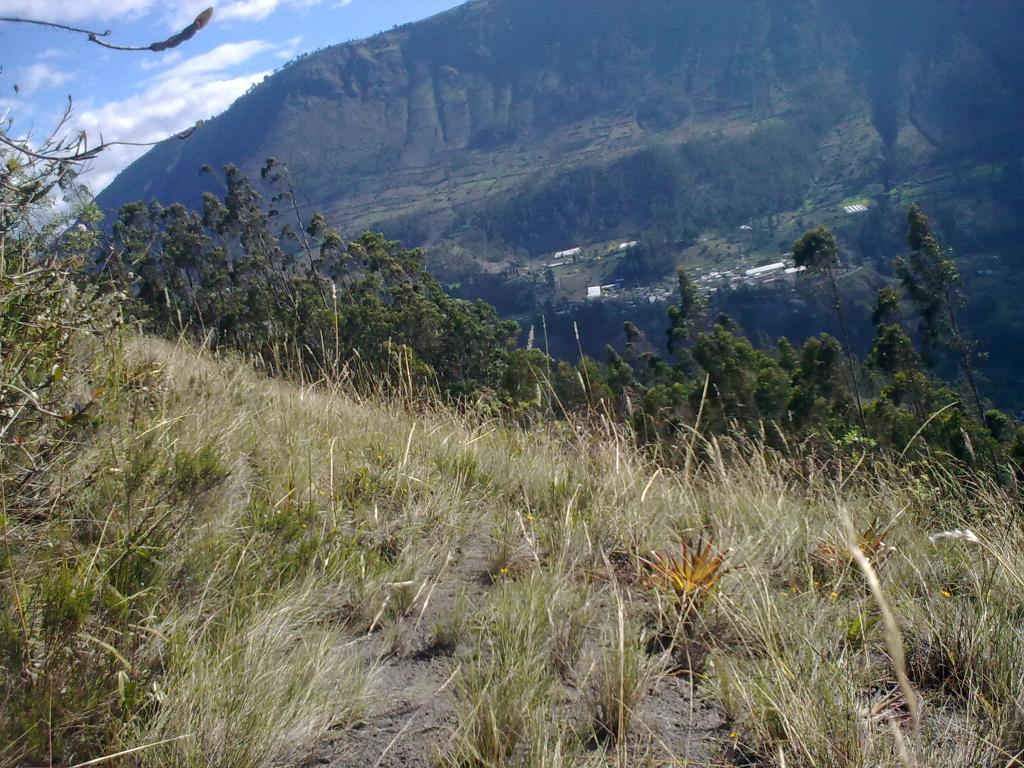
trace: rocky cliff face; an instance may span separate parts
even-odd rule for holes
[[[1024,57],[1013,37],[1024,21],[1024,4],[937,0],[633,0],[476,0],[445,14],[366,40],[330,48],[296,62],[263,83],[188,140],[160,145],[120,175],[99,199],[108,209],[137,198],[195,202],[203,189],[199,167],[234,163],[254,171],[268,155],[287,162],[304,198],[347,229],[390,225],[416,244],[469,237],[539,251],[583,228],[612,234],[626,226],[696,226],[715,217],[740,217],[786,208],[822,184],[855,190],[873,183],[891,185],[922,170],[970,156],[984,162],[1018,152],[1013,134],[1024,118]],[[574,201],[555,221],[532,226],[555,194]],[[608,199],[607,184],[618,184],[638,201]],[[688,203],[685,223],[672,210],[681,195]]]

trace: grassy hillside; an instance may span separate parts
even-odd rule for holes
[[[691,460],[674,472],[635,449],[629,435],[600,419],[516,428],[476,413],[457,413],[408,392],[387,398],[267,379],[242,362],[130,335],[120,342],[83,347],[63,384],[68,402],[92,395],[86,416],[4,448],[0,578],[5,595],[0,622],[0,765],[74,764],[121,752],[106,764],[205,766],[744,766],[1013,766],[1024,750],[1024,635],[1018,610],[1024,579],[1024,530],[1017,497],[958,474],[948,456],[914,461],[819,462],[794,445],[782,454],[747,441],[692,439]]]

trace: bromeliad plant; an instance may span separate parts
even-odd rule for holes
[[[835,586],[848,573],[859,573],[852,556],[849,544],[844,537],[837,535],[824,538],[819,541],[811,554],[811,558],[815,579],[820,587],[827,585]],[[856,530],[855,544],[862,554],[870,560],[875,568],[880,567],[895,550],[885,542],[893,527],[893,522],[885,523],[876,517],[866,528]]]
[[[685,540],[680,541],[678,553],[654,553],[647,563],[652,572],[651,582],[655,589],[671,596],[681,616],[690,616],[703,608],[717,587],[721,579],[729,570],[727,564],[728,552],[718,549],[712,539],[705,540],[702,535],[696,542]]]
[[[677,553],[653,553],[651,559],[646,562],[650,570],[649,582],[654,589],[656,630],[649,643],[649,650],[658,650],[664,653],[668,671],[673,674],[692,673],[700,668],[706,655],[706,644],[699,639],[704,610],[723,577],[729,570],[727,563],[729,552],[718,548],[712,539],[705,540],[703,536],[696,541],[684,539],[680,541]]]

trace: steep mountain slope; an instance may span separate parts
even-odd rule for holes
[[[1024,118],[1024,56],[1014,37],[1024,21],[1024,5],[957,0],[867,0],[637,0],[477,0],[426,21],[307,56],[265,81],[185,142],[163,143],[130,167],[99,197],[107,209],[140,197],[195,202],[209,181],[197,173],[201,166],[235,163],[253,171],[270,155],[288,163],[302,200],[349,230],[380,226],[414,244],[461,241],[535,253],[654,229],[676,239],[694,235],[700,228],[798,208],[811,195],[830,197],[889,188],[924,171],[1020,159],[1013,134]]]

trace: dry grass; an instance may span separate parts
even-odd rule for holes
[[[220,766],[242,768],[257,765],[294,765],[307,755],[311,747],[340,727],[358,722],[367,709],[371,678],[348,647],[346,634],[321,627],[316,586],[286,591],[277,603],[248,613],[240,620],[229,615],[222,618],[228,626],[202,627],[196,615],[169,618],[172,641],[177,647],[171,673],[158,683],[153,693],[158,703],[153,718],[140,719],[124,737],[135,744],[167,743],[138,753],[138,764],[149,766]]]
[[[461,767],[641,765],[628,747],[650,728],[637,711],[668,668],[665,648],[646,639],[664,630],[666,584],[651,584],[647,562],[687,576],[685,640],[708,657],[692,678],[697,695],[721,710],[728,724],[702,754],[720,764],[808,766],[1012,766],[1024,755],[1024,631],[1019,608],[1024,580],[1024,535],[1019,498],[983,480],[959,478],[944,457],[912,464],[824,465],[798,451],[783,456],[751,441],[699,441],[685,472],[672,472],[634,448],[628,433],[606,422],[546,424],[525,431],[409,398],[384,399],[266,380],[246,366],[148,340],[133,340],[122,356],[100,357],[92,380],[106,382],[95,425],[49,467],[35,515],[4,509],[2,582],[9,599],[0,626],[4,666],[1,765],[46,764],[50,748],[67,764],[137,748],[122,764],[213,766],[295,765],[328,740],[359,743],[353,724],[373,714],[379,701],[373,640],[393,633],[395,653],[421,630],[445,654],[456,721],[436,746],[440,761]],[[845,513],[878,581],[876,593],[849,551]],[[891,613],[905,657],[901,664],[880,611],[880,595]],[[462,595],[430,622],[423,618],[444,594]],[[715,543],[666,558],[679,541]],[[11,714],[27,690],[39,707]],[[931,534],[969,528],[972,536],[929,539]],[[72,694],[55,708],[58,681]],[[914,703],[920,707],[920,730],[912,728]],[[653,766],[672,759],[648,755]]]
[[[649,653],[643,630],[627,624],[627,611],[620,594],[616,593],[615,617],[608,633],[597,652],[590,673],[591,680],[586,699],[593,718],[594,735],[597,740],[619,746],[630,731],[639,705],[648,688],[652,686],[663,672],[664,660],[660,655]],[[619,750],[620,761],[626,760],[626,753]]]

